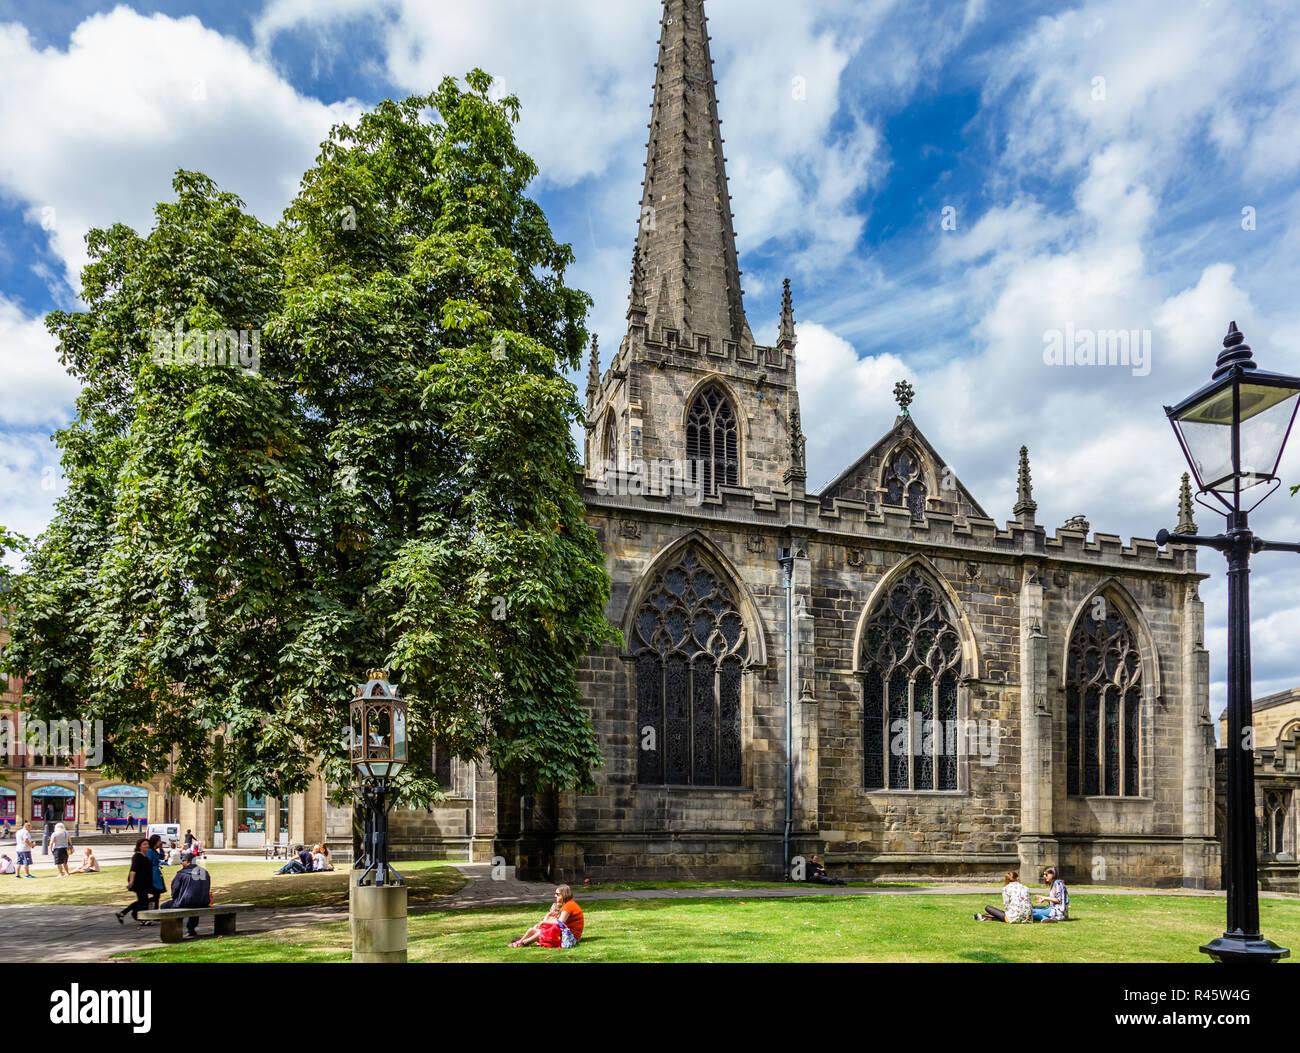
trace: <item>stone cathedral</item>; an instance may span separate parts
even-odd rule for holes
[[[587,657],[578,673],[604,757],[596,794],[521,798],[484,781],[473,821],[521,876],[579,883],[584,879],[778,877],[791,857],[822,853],[836,874],[858,879],[993,878],[1016,866],[1032,881],[1043,864],[1056,863],[1070,882],[1202,887],[1219,882],[1218,844],[1214,839],[1214,733],[1208,709],[1208,663],[1194,550],[1095,532],[1081,516],[1049,533],[1036,522],[1027,451],[1020,448],[1018,498],[1010,520],[999,526],[955,476],[910,414],[907,385],[896,390],[902,412],[853,464],[817,493],[807,490],[797,382],[797,330],[787,281],[775,346],[757,345],[745,314],[703,0],[664,0],[638,232],[632,259],[626,331],[604,372],[593,340],[588,383],[585,470],[579,484],[614,585],[607,617],[623,631],[624,644]],[[1190,498],[1184,483],[1179,530],[1192,530]],[[790,722],[787,828],[787,710]]]

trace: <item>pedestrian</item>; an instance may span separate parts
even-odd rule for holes
[[[152,909],[158,909],[158,902],[161,894],[167,887],[161,871],[163,856],[161,850],[161,836],[156,834],[147,839],[147,849],[146,856],[152,866]]]
[[[184,849],[188,851],[195,839],[195,838],[191,829],[187,829],[184,839]]]
[[[29,820],[25,820],[15,833],[16,849],[16,874],[17,878],[32,877],[30,873],[34,843],[31,831],[31,825]],[[26,867],[26,875],[22,874]]]
[[[135,899],[133,903],[114,914],[120,924],[124,924],[124,917],[128,912],[134,917],[141,928],[152,923],[145,921],[141,921],[138,916],[139,909],[148,907],[153,887],[153,866],[146,854],[148,847],[148,840],[141,839],[136,842],[134,854],[131,859],[128,874],[127,888],[134,893]]]
[[[53,833],[55,814],[53,805],[47,801],[43,804],[42,815],[44,824],[43,835],[43,854],[49,854],[49,842]]]
[[[48,846],[53,852],[59,877],[69,877],[68,860],[72,847],[72,842],[64,824],[60,822],[55,825],[50,837]]]
[[[174,875],[171,886],[172,898],[162,904],[162,909],[173,909],[187,907],[207,907],[211,905],[211,882],[209,872],[195,861],[194,855],[188,851],[181,854],[181,869]],[[186,932],[189,937],[197,937],[198,915],[185,918]]]

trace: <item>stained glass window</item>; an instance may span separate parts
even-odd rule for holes
[[[737,485],[739,480],[738,425],[736,414],[730,399],[718,387],[710,386],[694,399],[687,418],[686,456],[689,461],[702,463],[703,488],[706,493],[717,494],[719,485]]]
[[[927,491],[922,472],[922,462],[915,452],[907,446],[902,446],[890,459],[883,474],[884,503],[896,506],[907,506],[914,518],[922,518],[925,513]]]
[[[960,637],[942,602],[939,587],[916,567],[907,572],[871,610],[863,636],[861,662],[864,683],[863,784],[866,789],[947,790],[957,789],[956,751],[961,739],[957,725],[957,684],[962,655]]]
[[[635,657],[637,692],[638,783],[654,784],[740,785],[742,780],[741,733],[741,678],[750,656],[747,633],[733,592],[693,549],[687,548],[677,561],[657,572],[635,617],[631,643]]]
[[[1141,657],[1131,627],[1114,603],[1101,598],[1092,604],[1077,626],[1068,648],[1066,678],[1066,745],[1067,791],[1070,795],[1138,796],[1141,791]]]

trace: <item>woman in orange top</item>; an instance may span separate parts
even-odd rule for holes
[[[561,925],[567,926],[577,940],[581,938],[584,922],[581,907],[572,898],[572,888],[566,884],[555,888],[554,903],[547,915],[541,922],[531,928],[519,939],[510,943],[511,947],[527,946],[537,943],[543,947],[561,947],[562,930]]]
[[[567,885],[561,885],[557,887],[555,895],[560,907],[559,922],[568,926],[577,940],[581,939],[584,923],[583,913],[581,907],[572,897],[572,888]]]

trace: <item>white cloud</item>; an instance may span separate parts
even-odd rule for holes
[[[66,372],[57,357],[56,343],[39,318],[28,317],[14,304],[0,295],[0,378],[0,420],[9,427],[62,426],[69,418],[80,386]]]
[[[309,167],[331,124],[356,115],[356,105],[327,105],[301,95],[239,43],[203,26],[197,18],[144,17],[123,6],[88,18],[73,31],[66,49],[37,49],[22,25],[0,25],[0,142],[0,191],[23,203],[30,221],[49,227],[52,246],[65,263],[68,283],[76,290],[80,269],[87,260],[84,237],[89,228],[125,221],[139,231],[149,228],[154,203],[171,197],[170,180],[176,168],[201,170],[238,195],[264,220],[275,221],[296,190],[300,174]]]

